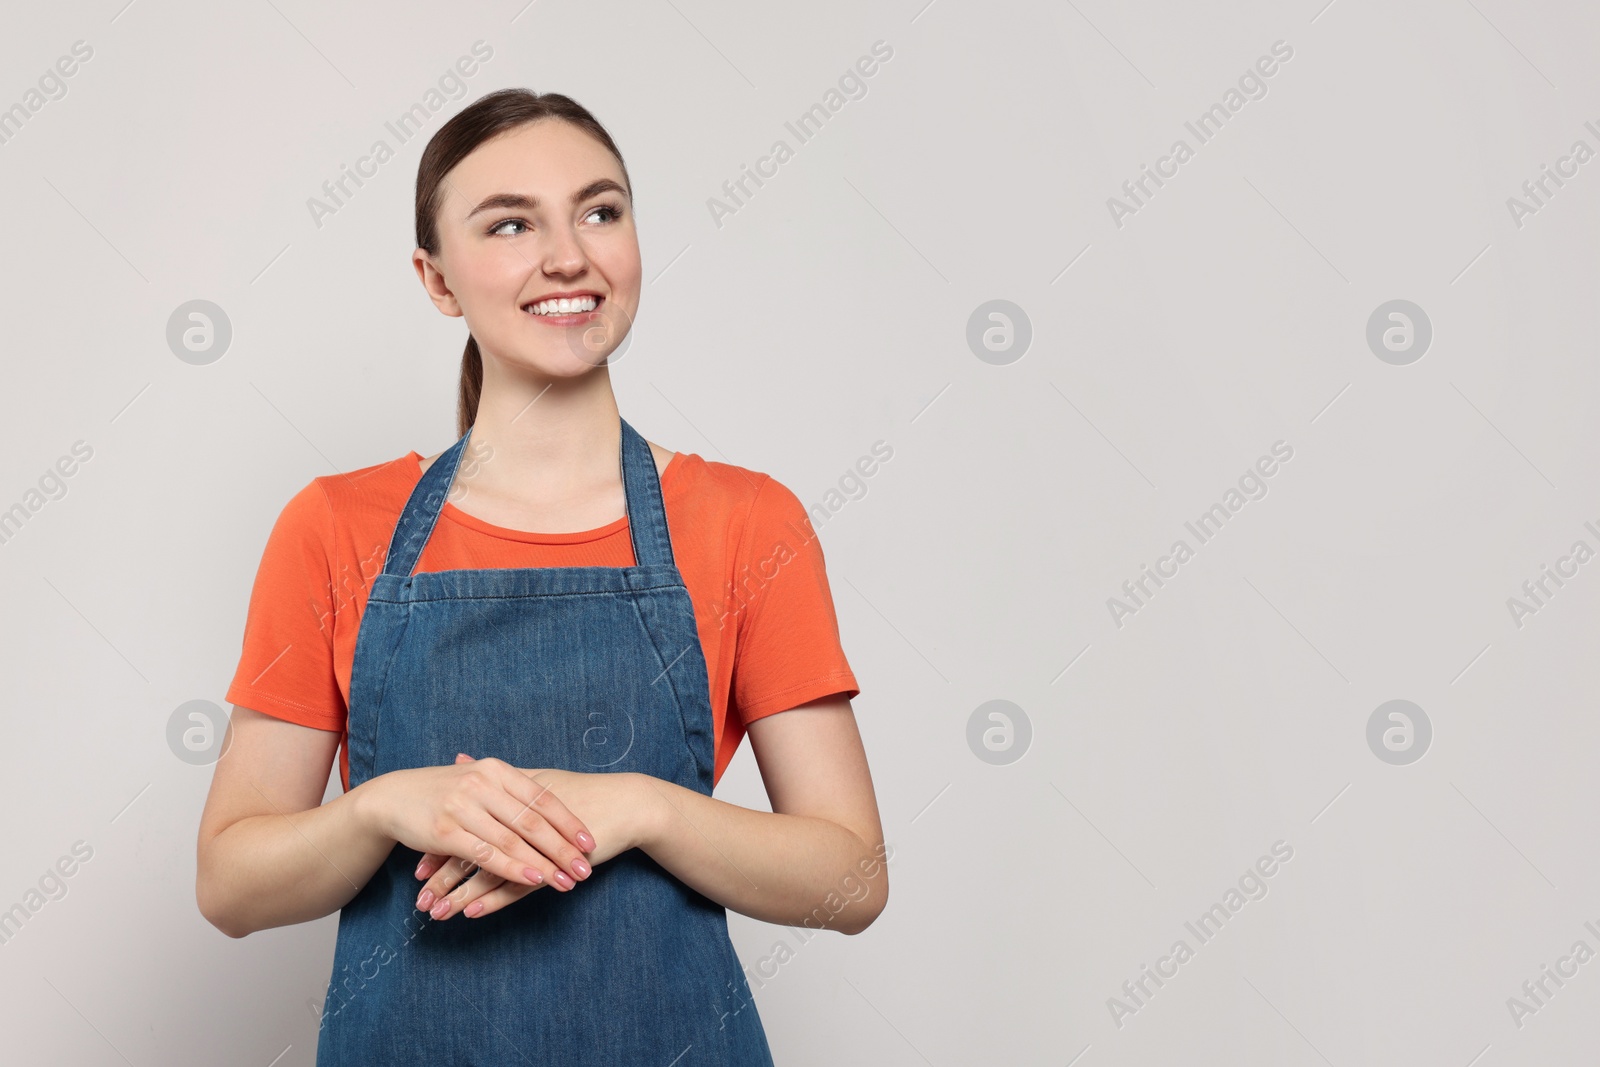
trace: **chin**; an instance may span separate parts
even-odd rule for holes
[[[604,365],[609,358],[609,351],[603,357],[596,355],[592,362],[573,353],[563,351],[555,353],[550,352],[519,354],[510,361],[514,369],[547,378],[568,379],[580,378]]]

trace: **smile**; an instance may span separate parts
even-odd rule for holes
[[[593,313],[603,301],[603,297],[592,295],[585,295],[569,298],[561,298],[538,301],[524,306],[521,311],[554,325],[568,325],[589,321]]]

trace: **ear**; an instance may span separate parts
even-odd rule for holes
[[[413,265],[423,286],[429,297],[441,313],[453,317],[462,317],[463,313],[435,259],[430,253],[419,247],[414,250],[412,257]]]

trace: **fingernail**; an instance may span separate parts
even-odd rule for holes
[[[586,879],[591,873],[592,869],[588,863],[582,859],[574,859],[572,866],[580,878]]]
[[[466,908],[463,914],[468,917],[475,917],[482,912],[485,906],[483,902],[480,900],[474,902]]]
[[[541,884],[543,881],[543,876],[541,872],[531,867],[525,867],[523,873],[524,876],[535,884]]]
[[[449,913],[450,905],[448,898],[441,898],[435,906],[430,911],[430,915],[436,919],[442,919]]]
[[[577,835],[577,841],[580,847],[585,851],[592,851],[595,846],[594,839],[585,831],[580,831]]]
[[[434,902],[435,898],[433,891],[425,888],[420,893],[417,900],[417,910],[430,911]]]
[[[553,876],[556,883],[564,889],[570,889],[574,887],[576,883],[566,872],[558,869]]]
[[[415,871],[415,877],[422,878],[426,876],[426,860],[420,861]]]

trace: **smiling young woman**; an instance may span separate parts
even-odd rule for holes
[[[232,937],[340,912],[333,970],[321,1016],[317,1064],[562,1062],[570,1064],[673,1063],[770,1065],[767,1039],[727,932],[727,908],[770,922],[860,933],[883,911],[888,890],[880,816],[850,701],[860,691],[841,647],[821,549],[796,495],[766,474],[648,443],[618,412],[607,363],[639,310],[641,267],[630,180],[613,140],[587,110],[565,96],[506,89],[478,99],[437,131],[418,165],[414,267],[438,311],[467,321],[454,445],[311,481],[285,506],[267,542],[251,597],[240,663],[227,696],[235,708],[199,829],[196,899],[205,918]],[[716,801],[712,789],[747,732],[773,811]],[[750,571],[776,555],[785,561],[750,591]],[[321,803],[336,755],[344,792]]]

